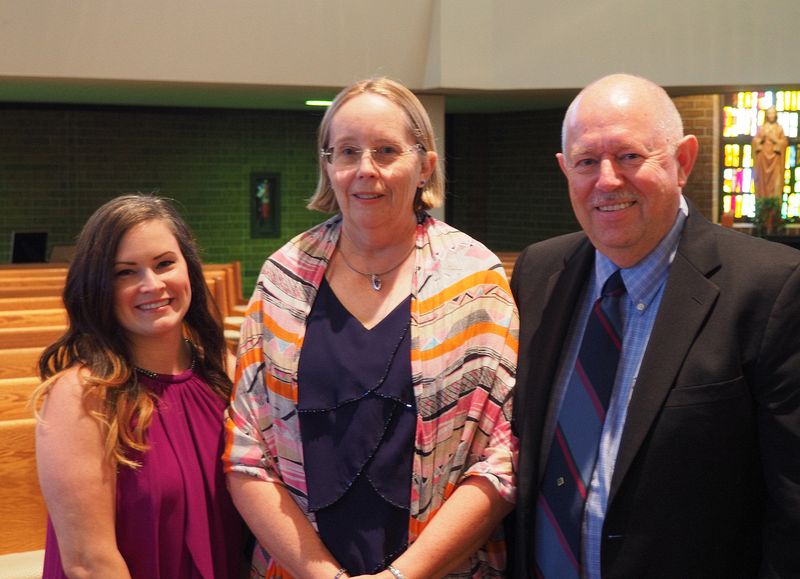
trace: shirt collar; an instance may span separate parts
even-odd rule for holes
[[[653,250],[643,259],[633,267],[621,269],[621,273],[630,300],[637,305],[638,311],[643,311],[650,304],[665,281],[669,267],[675,256],[683,227],[688,216],[689,208],[685,199],[681,194],[680,205],[673,224],[670,230]],[[602,288],[607,279],[619,268],[607,256],[596,250],[594,297],[599,296]]]

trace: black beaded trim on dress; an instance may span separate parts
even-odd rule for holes
[[[349,491],[358,478],[359,479],[370,464],[381,445],[383,444],[386,433],[395,416],[396,404],[384,423],[382,432],[375,445],[363,462],[360,468],[348,482],[344,485],[342,493],[326,504],[313,506],[309,504],[307,508],[311,512],[316,512],[327,508],[335,504],[342,499]],[[376,492],[380,496],[390,504],[400,508],[408,508],[397,505],[392,501],[388,500],[375,486],[369,479],[369,477],[365,476],[370,485]]]
[[[140,366],[134,366],[133,369],[138,372],[154,380],[158,380],[159,376],[164,375],[159,373],[139,367]],[[185,342],[190,345],[191,355],[191,362],[189,367],[183,372],[194,370],[196,363],[195,345],[188,339],[185,339]]]
[[[407,407],[411,407],[412,405],[396,398],[391,396],[387,396],[376,392],[383,384],[388,376],[397,353],[402,343],[410,328],[410,321],[404,328],[392,351],[382,375],[374,386],[355,397],[344,400],[331,407],[310,409],[297,409],[298,414],[309,414],[334,411],[348,404],[359,401],[371,394],[384,399],[394,400]]]
[[[366,391],[357,397],[345,400],[330,408],[316,409],[297,409],[297,414],[309,414],[334,411],[346,405],[363,399],[371,394],[386,400],[391,400],[397,403],[385,420],[381,434],[377,439],[376,444],[367,456],[360,468],[344,486],[344,492],[333,500],[326,504],[313,507],[309,506],[309,511],[314,512],[330,507],[344,497],[355,482],[364,472],[370,464],[384,440],[385,435],[396,415],[397,406],[401,405],[410,409],[413,405],[391,396],[383,395],[376,391],[382,386],[388,376],[397,353],[410,327],[410,321],[404,328],[399,339],[393,348],[384,371],[374,387]],[[408,508],[396,504],[383,495],[367,477],[365,477],[376,492],[388,503],[401,508]]]

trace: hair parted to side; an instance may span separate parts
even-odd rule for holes
[[[408,89],[399,82],[383,77],[360,80],[345,88],[337,95],[321,121],[318,133],[318,151],[329,148],[331,123],[338,110],[351,99],[362,94],[370,93],[382,96],[400,107],[405,113],[411,135],[429,152],[436,152],[435,137],[428,113],[417,97]],[[424,187],[417,190],[414,210],[418,212],[440,206],[444,200],[444,173],[438,159],[434,170]],[[339,209],[333,189],[325,167],[325,160],[319,155],[319,179],[316,189],[307,206],[310,209],[328,213],[337,213]]]
[[[133,194],[116,197],[98,208],[86,222],[77,240],[75,255],[69,267],[63,297],[69,321],[67,332],[44,350],[37,367],[43,383],[34,391],[32,399],[36,408],[63,372],[74,367],[82,367],[84,400],[91,396],[100,401],[103,411],[91,413],[107,430],[105,450],[108,461],[134,467],[139,465],[127,456],[127,451],[146,451],[145,433],[151,421],[154,405],[154,396],[138,383],[127,341],[114,312],[114,261],[122,237],[136,225],[155,220],[164,222],[175,237],[187,265],[192,297],[184,322],[184,334],[194,344],[195,371],[206,380],[214,392],[227,401],[232,386],[225,371],[226,347],[219,310],[209,298],[198,249],[194,237],[185,222],[169,200],[154,195]]]

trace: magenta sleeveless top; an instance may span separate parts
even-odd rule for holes
[[[138,470],[120,466],[117,480],[116,503],[116,536],[118,547],[134,579],[183,579],[196,578],[217,579],[238,578],[243,558],[242,535],[243,525],[227,491],[220,458],[223,448],[223,414],[226,404],[191,369],[177,375],[136,375],[142,384],[158,396],[157,408],[147,432],[149,450],[142,454],[132,452],[131,457],[143,464]],[[43,578],[65,578],[52,525],[48,522]]]

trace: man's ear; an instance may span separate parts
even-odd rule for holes
[[[563,154],[564,153],[557,153],[556,156],[559,166],[561,169],[562,173],[566,176],[567,176],[566,165],[566,160]]]
[[[679,141],[676,152],[676,157],[678,164],[678,181],[680,188],[685,185],[696,161],[698,150],[698,143],[697,138],[693,135],[686,135]]]

